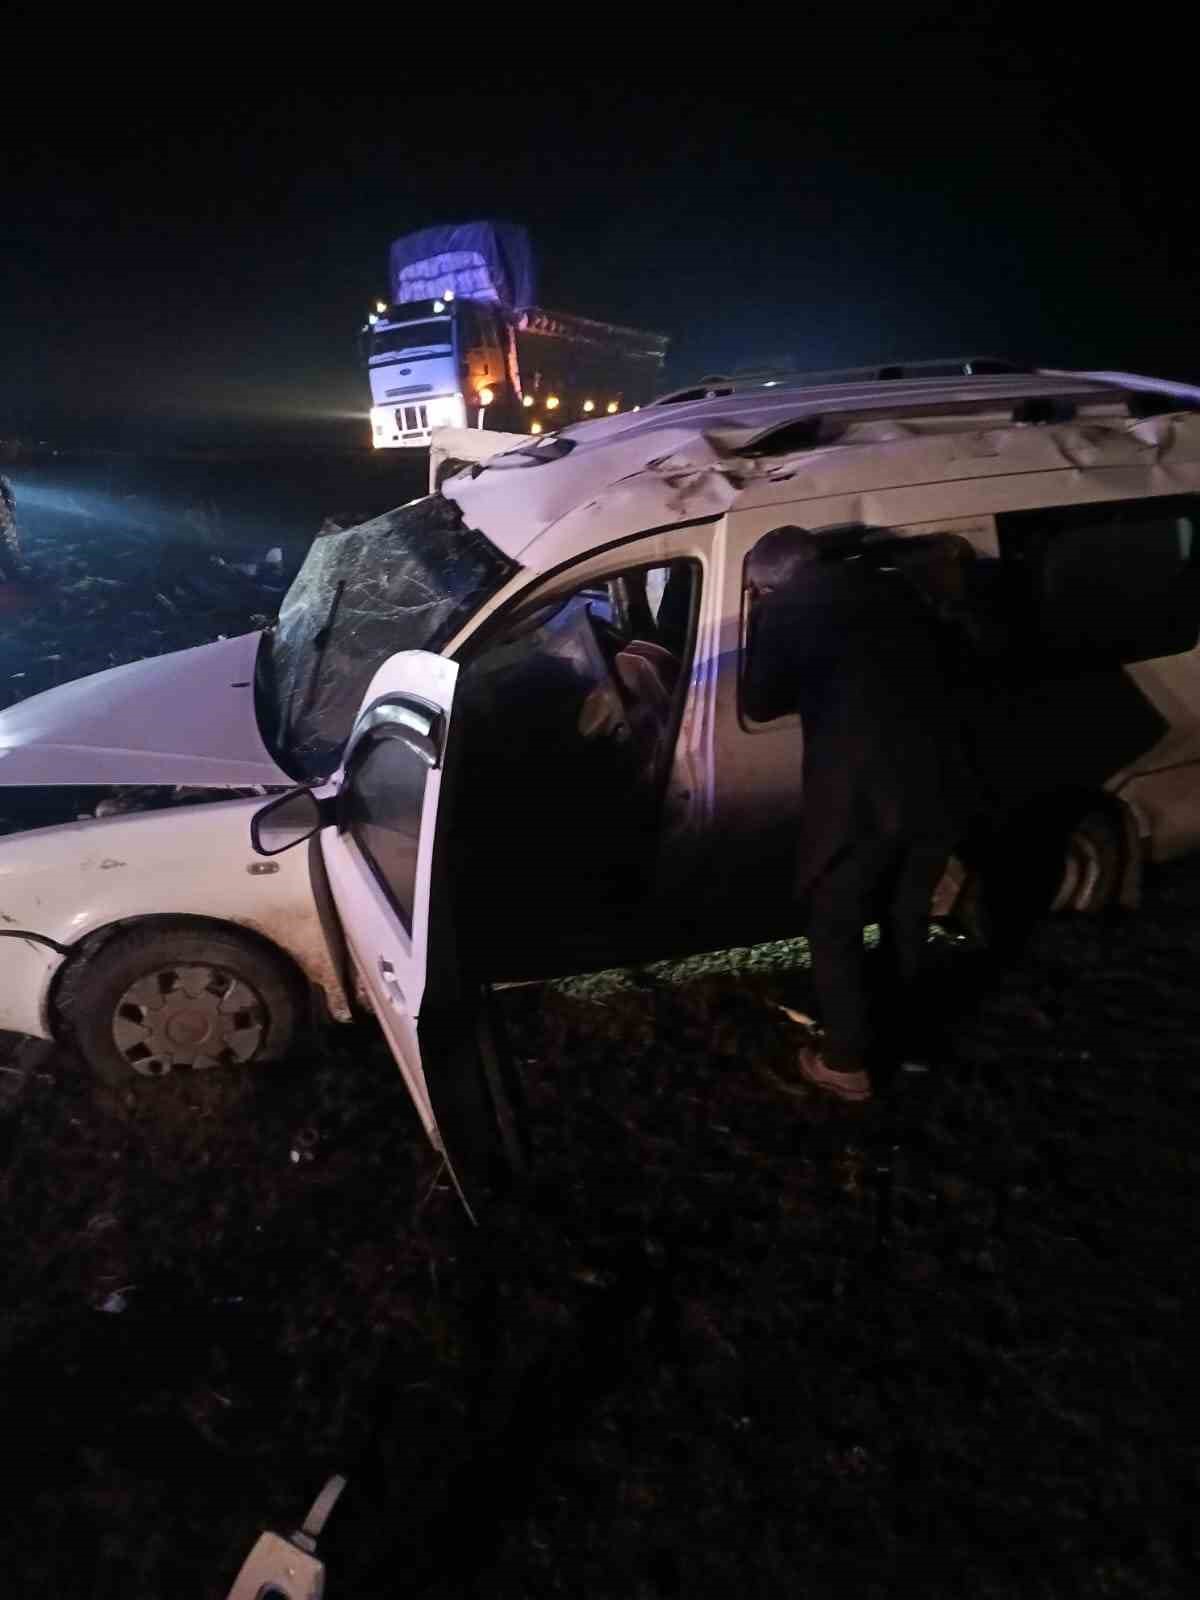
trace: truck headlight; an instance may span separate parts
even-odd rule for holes
[[[372,446],[377,448],[389,443],[395,434],[395,426],[394,409],[386,407],[371,407],[370,420],[372,436]]]
[[[435,397],[425,402],[427,420],[430,428],[439,427],[466,428],[466,408],[463,396],[458,394]]]

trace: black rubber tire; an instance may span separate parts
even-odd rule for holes
[[[265,943],[235,929],[198,927],[194,924],[159,922],[132,927],[113,936],[91,954],[79,953],[65,971],[57,996],[57,1009],[65,1037],[106,1084],[119,1090],[152,1081],[137,1073],[116,1045],[113,1028],[118,1004],[136,981],[174,966],[211,966],[231,974],[249,986],[259,999],[265,1019],[262,1043],[239,1066],[257,1065],[282,1058],[290,1047],[304,1010],[303,985],[288,961]]]
[[[1017,891],[1025,907],[1015,915],[1018,926],[1033,923],[1044,915],[1073,914],[1098,915],[1118,901],[1126,862],[1126,843],[1119,819],[1106,809],[1098,808],[1084,812],[1068,825],[1048,814],[1041,825],[1045,856]],[[995,865],[969,871],[948,921],[982,947],[995,944],[997,926],[1006,926],[997,891],[1011,892],[1014,872],[1020,880],[1021,855],[1018,847],[1001,852]],[[1015,942],[1010,930],[1008,943]]]
[[[1082,816],[1071,828],[1065,844],[1063,877],[1053,904],[1055,911],[1096,915],[1108,909],[1119,897],[1124,864],[1125,844],[1120,824],[1108,811],[1097,809]]]

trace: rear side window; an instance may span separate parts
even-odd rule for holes
[[[1195,648],[1200,630],[1200,496],[1172,497],[1005,514],[997,519],[1002,552],[1023,573],[1030,643],[1049,653],[1130,663],[1183,653]]]

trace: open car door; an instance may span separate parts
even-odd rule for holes
[[[394,655],[378,670],[367,691],[338,777],[334,824],[321,829],[320,841],[331,890],[351,953],[430,1141],[441,1151],[472,1221],[488,1193],[508,1178],[523,1156],[505,1069],[495,1043],[490,998],[481,985],[465,982],[459,968],[447,858],[456,753],[453,707],[458,665],[435,654],[415,651]]]

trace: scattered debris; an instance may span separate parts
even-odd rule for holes
[[[798,1025],[809,1030],[816,1031],[819,1026],[816,1019],[806,1013],[786,1005],[776,1003],[774,1007]]]
[[[316,1558],[317,1541],[329,1516],[346,1485],[346,1479],[339,1474],[330,1478],[310,1510],[301,1528],[286,1538],[269,1531],[262,1534],[243,1566],[226,1600],[258,1600],[262,1597],[278,1595],[289,1600],[320,1600],[325,1592],[325,1565]]]

